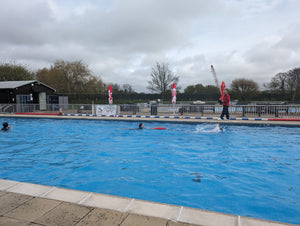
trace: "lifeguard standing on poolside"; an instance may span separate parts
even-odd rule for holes
[[[229,119],[229,113],[228,109],[230,105],[230,96],[227,91],[228,90],[224,90],[224,96],[222,101],[223,109],[222,113],[221,114],[220,118],[223,120],[224,115],[226,115],[226,118]]]

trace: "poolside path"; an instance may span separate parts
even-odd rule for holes
[[[105,209],[85,206],[66,202],[57,200],[36,197],[22,194],[3,192],[0,191],[0,225],[6,226],[13,225],[50,225],[75,225],[79,226],[84,225],[119,225],[124,226],[143,225],[147,225],[151,226],[156,225],[166,225],[175,226],[183,225],[190,226],[193,224],[185,224],[165,219],[154,217],[144,216]]]
[[[116,225],[125,226],[190,226],[196,225],[221,226],[252,226],[256,225],[271,226],[284,226],[288,224],[226,214],[186,207],[164,204],[101,194],[47,186],[20,182],[0,179],[0,225],[7,226],[21,226],[25,225],[36,226],[45,226],[72,225],[76,226],[91,225],[105,225],[112,226]]]

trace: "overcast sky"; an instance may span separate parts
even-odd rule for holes
[[[34,71],[52,65],[57,60],[73,61],[82,60],[96,76],[100,76],[105,83],[130,84],[136,92],[147,92],[147,83],[150,79],[151,69],[157,61],[168,63],[171,70],[180,77],[179,84],[183,90],[186,86],[200,83],[204,85],[215,84],[209,65],[214,65],[219,81],[224,81],[228,87],[233,79],[240,78],[251,79],[259,83],[270,82],[271,78],[280,72],[285,72],[300,66],[300,0],[83,0],[0,0],[0,63],[15,63],[24,65]]]

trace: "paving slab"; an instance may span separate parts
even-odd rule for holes
[[[87,192],[79,191],[75,190],[59,188],[54,188],[56,189],[52,189],[50,192],[43,196],[43,197],[53,199],[69,202],[76,203],[78,203],[89,195],[91,193]]]
[[[104,226],[108,225],[111,226],[120,225],[128,215],[128,213],[121,212],[110,210],[95,208],[85,217],[77,224],[75,225],[78,226],[87,226],[85,225],[94,226]]]
[[[6,191],[6,194],[0,196],[0,215],[2,215],[16,208],[27,201],[28,201],[34,198],[33,197],[21,194],[11,193],[7,193]]]
[[[200,225],[185,223],[181,222],[171,221],[170,220],[168,221],[166,226],[198,226]]]
[[[121,211],[125,210],[127,206],[131,203],[132,199],[119,197],[101,194],[98,194],[94,193],[91,195],[83,202],[81,204],[89,206],[107,209]]]
[[[29,200],[20,205],[16,208],[3,215],[9,217],[16,219],[23,220],[30,222],[40,217],[49,211],[57,206],[61,203],[60,201],[48,199],[38,198],[37,197]]]
[[[134,202],[128,207],[127,212],[140,215],[150,216],[167,219],[170,220],[174,220],[176,221],[180,212],[180,208],[179,206],[175,206],[164,204],[157,203],[139,200],[134,200]]]
[[[266,226],[283,226],[288,224],[278,223],[280,222],[275,222],[263,220],[250,218],[244,217],[240,217],[240,225],[245,226],[255,226],[259,225]]]
[[[168,220],[160,218],[146,216],[131,214],[129,214],[127,218],[122,222],[120,226],[166,226],[168,221]]]
[[[1,179],[0,180],[0,190],[5,190],[13,186],[14,186],[20,182],[7,180]]]
[[[65,226],[70,225],[74,225],[77,223],[86,216],[86,215],[94,209],[92,208],[70,203],[63,202],[55,208],[45,214],[34,221],[34,223],[38,223],[43,225],[52,226],[64,225]]]
[[[46,226],[44,225],[31,222],[26,226]]]
[[[21,220],[16,219],[3,216],[0,216],[0,225],[3,226],[28,226],[29,222],[28,222]]]
[[[217,212],[201,210],[192,208],[184,207],[183,206],[181,213],[181,214],[178,220],[184,222],[195,224],[211,226],[217,225],[228,226],[238,226],[238,220],[237,216],[233,215],[219,213]]]
[[[41,185],[35,184],[34,185],[29,183],[25,183],[21,182],[22,183],[19,183],[14,186],[7,189],[6,190],[6,191],[11,192],[19,193],[28,195],[37,196],[41,196],[46,193],[52,189],[52,187],[48,186]]]

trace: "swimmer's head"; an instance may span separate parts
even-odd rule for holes
[[[139,129],[143,129],[144,127],[143,123],[140,123],[139,125]]]
[[[8,127],[8,123],[6,121],[4,124],[3,122],[3,127],[6,128]]]

